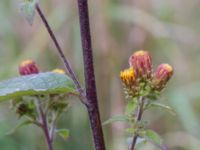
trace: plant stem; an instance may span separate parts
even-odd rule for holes
[[[58,113],[56,114],[54,114],[52,118],[52,122],[51,120],[52,124],[51,122],[51,128],[49,132],[50,134],[50,138],[53,142],[56,128],[56,124],[59,117]]]
[[[53,140],[51,139],[49,130],[46,116],[40,103],[39,99],[37,99],[37,103],[38,113],[41,121],[42,129],[44,133],[46,141],[48,146],[48,150],[53,150]]]
[[[80,94],[81,98],[80,98],[83,103],[87,105],[87,102],[85,96],[86,98],[84,90],[82,89],[80,84],[70,64],[65,56],[63,51],[60,46],[60,45],[57,40],[54,33],[53,32],[45,16],[44,15],[44,14],[40,8],[39,4],[36,4],[36,9],[45,26],[45,27],[47,30],[52,40],[55,45],[58,52],[60,56],[63,61],[66,68],[71,78],[76,86],[77,89]]]
[[[79,91],[81,98],[80,96],[81,101],[85,104],[88,110],[90,121],[91,126],[93,133],[93,137],[95,145],[96,150],[105,150],[105,146],[103,136],[103,132],[102,130],[100,117],[98,107],[96,91],[95,78],[94,74],[93,61],[91,43],[91,41],[89,23],[88,9],[87,2],[86,0],[78,0],[80,19],[82,40],[83,50],[84,60],[85,74],[86,92],[86,96],[84,91],[81,87],[75,75],[60,46],[50,26],[38,4],[36,4],[36,9],[44,24],[57,49],[59,54],[63,61],[68,71],[70,76],[75,84],[77,89]]]
[[[79,12],[80,25],[82,44],[83,52],[84,68],[85,78],[86,94],[89,104],[87,108],[88,108],[88,110],[90,121],[91,126],[93,134],[93,138],[96,150],[105,150],[105,146],[104,141],[103,132],[101,124],[100,114],[99,113],[97,97],[96,88],[94,71],[93,62],[92,46],[91,39],[89,21],[88,4],[87,0],[77,0]]]
[[[144,102],[145,98],[143,97],[142,96],[139,100],[140,106],[139,104],[137,115],[136,122],[141,121],[143,112]],[[133,138],[132,143],[130,149],[130,150],[134,150],[138,136],[138,134],[135,134]]]

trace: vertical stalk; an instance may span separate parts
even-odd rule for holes
[[[53,139],[52,141],[51,136],[49,130],[46,116],[40,103],[39,99],[36,99],[36,104],[38,112],[39,118],[40,116],[41,124],[43,126],[41,126],[44,133],[47,145],[48,146],[48,150],[53,150]]]
[[[92,45],[91,40],[89,21],[88,4],[87,0],[77,0],[79,12],[80,27],[82,43],[83,53],[84,67],[85,81],[86,91],[86,95],[89,105],[87,106],[90,120],[90,124],[92,129],[93,134],[93,138],[96,150],[105,150],[105,147],[103,133],[99,111],[97,97],[95,79],[93,63]]]
[[[141,121],[143,112],[144,102],[145,98],[143,97],[141,97],[139,101],[140,105],[139,104],[138,111],[136,121],[139,122],[137,121]],[[137,140],[138,136],[136,133],[133,138],[132,143],[130,149],[130,150],[134,150]]]

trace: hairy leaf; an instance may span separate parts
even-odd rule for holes
[[[126,114],[129,115],[131,114],[132,115],[137,107],[138,103],[137,104],[137,99],[133,99],[129,101],[128,102],[128,103],[126,107]]]
[[[70,133],[68,129],[58,129],[56,132],[57,134],[65,140],[67,140],[69,137],[69,133]]]
[[[169,112],[174,115],[176,114],[174,109],[169,106],[156,102],[151,102],[146,108],[146,109],[153,108],[159,108],[163,110],[165,110]]]
[[[133,135],[135,132],[135,128],[127,128],[126,131],[127,133]]]
[[[154,144],[155,146],[160,147],[162,146],[162,139],[161,138],[155,131],[151,130],[146,130],[146,132],[144,138],[148,141]]]
[[[105,125],[118,121],[127,121],[127,117],[123,115],[119,116],[114,116],[109,119],[102,124]]]
[[[19,124],[13,129],[7,133],[6,134],[6,135],[10,135],[15,133],[16,131],[22,127],[26,126],[27,125],[34,124],[34,121],[28,120],[25,121]]]
[[[38,95],[47,94],[57,94],[71,92],[75,92],[75,87],[72,81],[68,76],[64,74],[60,74],[51,72],[45,72],[47,73],[42,73],[31,75],[22,76],[17,78],[15,78],[0,82],[0,101],[18,98],[24,96]]]
[[[34,19],[35,13],[35,7],[39,0],[22,0],[20,7],[22,13],[25,17],[27,21],[28,21],[31,26],[32,24]]]

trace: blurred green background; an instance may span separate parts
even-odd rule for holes
[[[177,113],[175,116],[159,110],[154,110],[146,112],[144,117],[150,121],[150,127],[159,133],[170,150],[199,150],[200,144],[200,66],[200,21],[199,17],[200,13],[200,1],[198,0],[133,0],[89,0],[91,32],[93,41],[95,70],[100,110],[102,122],[114,115],[122,114],[124,110],[125,102],[124,96],[119,78],[119,72],[128,66],[128,57],[135,51],[141,49],[147,50],[152,54],[154,65],[154,69],[159,63],[168,62],[174,67],[175,73],[167,88],[163,93],[161,101],[175,109]],[[18,64],[25,59],[31,59],[35,60],[43,71],[47,71],[56,68],[63,68],[63,65],[58,56],[54,46],[37,14],[31,27],[20,13],[18,0],[1,0],[0,5],[0,79],[6,79],[10,77],[18,76]],[[80,38],[76,0],[53,0],[41,1],[41,6],[54,30],[59,41],[81,82],[84,86],[82,54]],[[5,136],[6,131],[7,132],[18,124],[18,119],[14,112],[10,110],[8,102],[0,104],[0,150],[45,150],[46,147],[41,130],[33,126],[28,126],[18,130],[15,135]],[[58,137],[55,142],[56,150],[92,150],[92,142],[87,113],[83,105],[76,98],[69,101],[72,107],[62,117],[58,126],[70,129],[71,135],[68,141],[64,141]],[[115,123],[104,127],[106,145],[108,150],[127,150],[126,136],[124,130],[127,124],[119,123]],[[157,150],[153,145],[148,144],[140,149],[143,150]]]

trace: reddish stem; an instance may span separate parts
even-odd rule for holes
[[[92,46],[90,30],[89,21],[88,4],[87,0],[77,0],[79,12],[80,28],[81,32],[82,46],[83,50],[84,70],[85,76],[86,92],[86,96],[88,100],[89,104],[87,108],[88,108],[89,117],[90,119],[90,123],[92,130],[93,134],[93,138],[96,150],[105,150],[105,147],[103,133],[99,111],[98,104],[96,88],[94,70],[93,61]]]
[[[137,122],[140,121],[141,121],[143,112],[144,102],[144,97],[141,97],[140,102],[139,100],[140,104],[138,108],[138,112],[136,120]],[[138,136],[138,134],[135,134],[133,138],[132,143],[130,149],[130,150],[134,150],[137,140]]]

